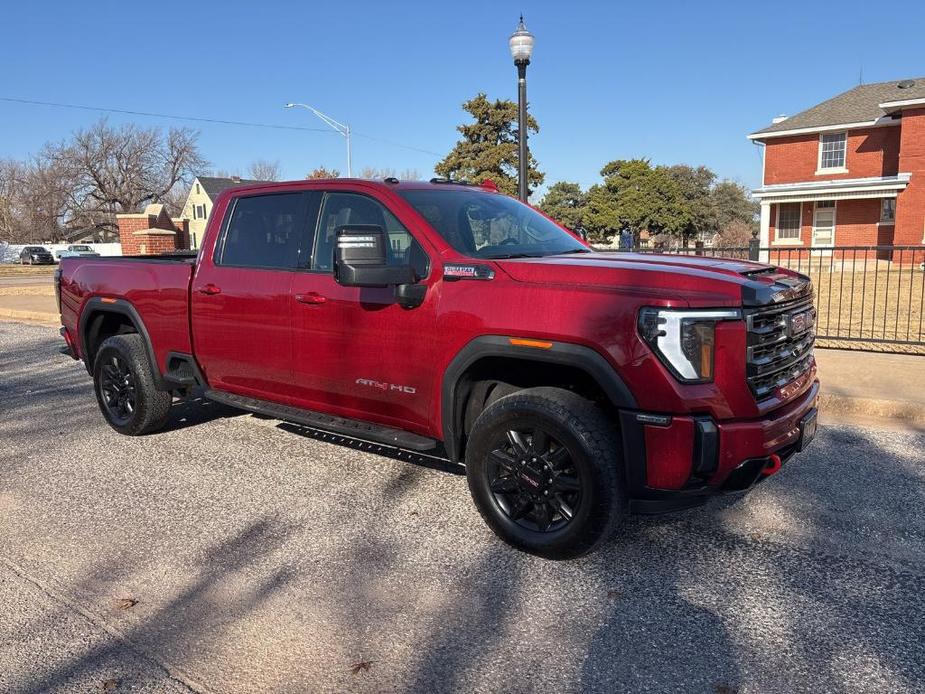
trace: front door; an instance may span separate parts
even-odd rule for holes
[[[325,192],[317,227],[310,271],[297,273],[293,280],[293,382],[303,407],[434,435],[430,428],[435,381],[431,367],[437,342],[434,332],[436,296],[430,258],[422,245],[380,201],[359,192]],[[345,224],[372,224],[384,227],[390,239],[390,263],[413,265],[427,290],[423,305],[408,310],[397,305],[392,288],[341,287],[333,277],[334,229]]]
[[[817,201],[815,205],[812,244],[814,248],[820,247],[825,248],[830,248],[834,246],[835,238],[835,225],[836,205],[836,201]],[[828,255],[831,250],[826,250],[821,252]]]
[[[285,402],[292,396],[291,286],[302,252],[308,253],[320,193],[292,191],[239,197],[233,199],[216,242],[203,250],[191,290],[191,311],[194,352],[207,380],[213,388],[259,398]]]

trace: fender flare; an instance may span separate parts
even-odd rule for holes
[[[145,350],[149,360],[155,385],[158,390],[169,390],[160,372],[149,333],[141,317],[133,305],[127,300],[119,299],[103,301],[103,297],[92,297],[84,303],[78,323],[78,332],[80,339],[84,363],[89,374],[93,376],[93,366],[89,359],[88,348],[88,331],[95,316],[108,313],[122,315],[129,319],[144,342]]]
[[[449,459],[457,462],[461,460],[462,412],[456,412],[457,386],[462,375],[478,360],[487,357],[506,357],[520,360],[571,366],[584,371],[597,382],[615,407],[619,409],[637,409],[636,400],[617,372],[601,354],[590,347],[566,342],[553,342],[550,348],[542,349],[526,346],[511,345],[510,337],[499,335],[485,335],[473,339],[460,350],[445,370],[441,387],[441,415],[444,446]]]

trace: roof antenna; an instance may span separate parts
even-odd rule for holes
[[[860,65],[859,74],[859,79],[858,84],[859,86],[863,85],[863,64]]]

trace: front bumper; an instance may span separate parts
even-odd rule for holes
[[[723,492],[743,492],[774,472],[798,451],[803,423],[815,410],[819,389],[818,380],[798,398],[758,419],[715,421],[707,416],[672,416],[626,411],[620,412],[627,486],[631,510],[638,513],[659,513],[683,509],[704,503],[710,496]]]

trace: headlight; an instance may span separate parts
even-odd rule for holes
[[[691,383],[700,383],[712,381],[714,373],[715,324],[720,321],[741,319],[741,312],[737,309],[702,310],[645,308],[639,314],[639,331],[645,341],[679,381]]]

